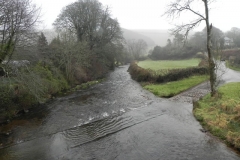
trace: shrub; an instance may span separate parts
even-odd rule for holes
[[[169,73],[165,75],[159,75],[156,80],[156,82],[160,83],[174,81],[180,80],[184,78],[187,78],[194,75],[203,75],[208,73],[208,69],[204,67],[193,67],[191,68],[179,69],[175,69],[169,70]]]
[[[140,67],[135,63],[137,62],[132,62],[130,65],[129,69],[128,70],[128,71],[133,79],[139,82],[154,81],[155,81],[155,77],[151,75],[150,71],[147,70]]]
[[[208,61],[207,59],[202,59],[199,64],[198,66],[201,67],[208,67],[209,66]]]
[[[46,94],[55,94],[62,91],[63,90],[65,90],[69,88],[68,84],[66,80],[60,72],[59,70],[54,67],[49,66],[45,65],[43,65],[40,61],[35,67],[34,65],[33,71],[36,75],[34,76],[38,76],[41,81],[39,83],[43,84],[42,85],[42,88]]]
[[[7,106],[12,106],[13,104],[14,95],[14,91],[13,86],[12,86],[6,81],[3,80],[5,79],[0,79],[1,80],[0,83],[1,84],[0,87],[0,112],[4,110],[7,110]]]
[[[220,59],[224,60],[228,60],[230,56],[238,56],[240,54],[240,50],[238,49],[230,49],[228,50],[224,50],[222,54],[222,58]]]
[[[194,75],[204,75],[208,73],[208,69],[204,67],[195,67],[180,69],[172,69],[165,73],[167,74],[155,74],[156,72],[149,69],[147,70],[140,67],[135,63],[137,62],[132,62],[134,63],[131,63],[129,68],[128,70],[130,74],[133,79],[139,82],[153,82],[162,83],[167,82],[180,80],[184,78],[187,78]]]
[[[69,88],[67,82],[58,69],[54,67],[49,66],[41,63],[41,62],[31,67],[32,66],[23,67],[17,71],[15,77],[7,77],[9,78],[4,77],[0,78],[0,121],[3,121],[16,115],[20,111],[24,109],[28,109],[36,105],[40,102],[44,102],[51,97],[52,94],[58,93]]]

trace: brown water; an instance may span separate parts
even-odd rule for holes
[[[1,132],[11,132],[10,136],[1,135],[1,140],[0,159],[7,160],[53,160],[57,159],[70,160],[78,159],[83,160],[111,160],[116,159],[123,160],[132,159],[153,160],[162,159],[166,160],[179,159],[207,159],[211,160],[240,159],[240,156],[214,138],[200,131],[201,127],[192,114],[192,105],[186,103],[172,102],[162,99],[156,97],[147,91],[143,90],[136,82],[132,80],[127,72],[127,66],[124,66],[111,73],[106,81],[91,88],[85,91],[79,91],[71,95],[57,99],[45,107],[40,108],[25,115],[0,128]]]

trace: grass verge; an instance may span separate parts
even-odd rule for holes
[[[224,140],[229,144],[234,147],[240,150],[240,96],[239,98],[240,92],[240,84],[239,82],[237,83],[230,83],[223,86],[219,88],[218,92],[218,96],[214,97],[210,97],[210,95],[207,95],[204,97],[199,101],[194,104],[194,109],[193,111],[196,118],[196,119],[200,121],[202,125],[214,135],[219,137]]]
[[[192,76],[188,78],[183,79],[178,81],[174,81],[162,84],[153,84],[145,85],[144,88],[148,90],[154,94],[160,97],[163,97],[168,98],[176,95],[182,92],[199,84],[207,80],[208,80],[208,76],[204,75],[199,75],[201,76]]]
[[[227,60],[226,65],[227,67],[231,69],[236,71],[240,71],[240,67],[235,67],[237,66],[230,65],[230,64]]]
[[[198,65],[200,61],[200,59],[194,58],[196,59],[180,60],[170,60],[158,61],[154,61],[150,60],[140,61],[138,62],[138,66],[143,68],[145,69],[149,69],[157,71],[157,70],[168,69],[174,69],[178,68],[179,69],[183,68],[194,67],[198,66]]]

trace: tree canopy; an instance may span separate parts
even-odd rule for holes
[[[115,19],[111,18],[110,12],[108,7],[104,7],[99,1],[95,0],[79,0],[65,7],[54,23],[55,28],[59,31],[67,30],[75,34],[78,41],[87,41],[89,44],[91,50],[95,47],[103,46],[109,43],[113,43],[113,42],[122,38],[121,30],[118,21]]]
[[[0,64],[7,56],[11,57],[16,46],[21,45],[25,43],[30,39],[29,36],[32,32],[37,21],[39,17],[40,9],[36,7],[36,6],[32,4],[31,0],[0,0],[0,54]]]

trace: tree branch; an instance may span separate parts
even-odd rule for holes
[[[171,30],[174,35],[183,31],[184,33],[185,39],[187,39],[189,32],[196,27],[202,22],[200,21],[204,21],[205,19],[200,18],[196,20],[191,23],[179,25],[175,25],[175,28]]]

